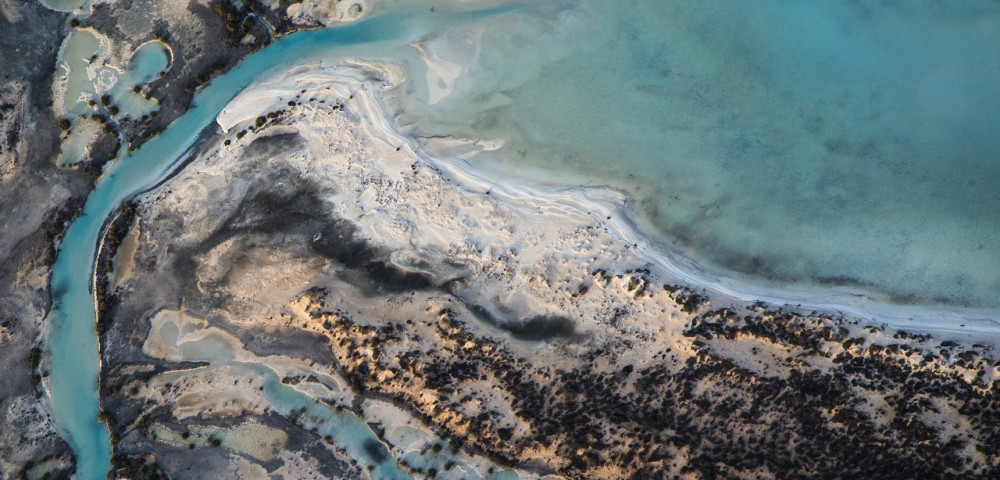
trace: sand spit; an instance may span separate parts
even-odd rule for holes
[[[333,475],[323,468],[364,473],[386,453],[410,475],[420,478],[484,478],[561,476],[575,478],[814,478],[828,472],[866,478],[942,474],[990,476],[1000,469],[995,393],[998,368],[993,348],[966,335],[958,342],[908,333],[844,315],[798,313],[727,297],[686,281],[627,221],[624,194],[612,189],[535,186],[482,176],[463,158],[435,159],[422,155],[421,141],[396,134],[388,101],[403,79],[399,67],[356,60],[304,65],[265,78],[243,92],[217,117],[221,135],[206,137],[197,157],[167,182],[135,200],[141,226],[127,264],[131,274],[116,276],[110,290],[121,300],[104,335],[103,402],[119,444],[115,467],[122,472],[137,465],[178,475],[196,458],[207,476],[214,473]],[[360,461],[327,440],[313,413],[284,414],[267,398],[263,377],[246,371],[265,367],[289,389],[362,418],[380,439]],[[240,432],[247,423],[265,428],[275,450],[267,456],[217,432]],[[184,450],[175,435],[194,438]]]
[[[397,94],[391,89],[402,82],[402,70],[394,65],[371,66],[359,61],[350,68],[369,68],[370,80],[387,94],[376,96],[360,96],[355,100],[366,128],[374,136],[394,145],[405,146],[418,158],[437,170],[459,190],[469,195],[483,195],[488,191],[494,200],[507,202],[508,207],[543,213],[548,216],[574,216],[574,222],[595,224],[608,233],[610,240],[634,251],[638,260],[666,281],[680,283],[693,290],[702,290],[717,303],[747,305],[759,302],[805,311],[819,311],[834,315],[842,314],[877,323],[916,331],[935,332],[951,337],[968,335],[976,342],[994,344],[1000,325],[996,320],[996,312],[957,308],[910,306],[881,303],[862,292],[835,292],[814,290],[774,289],[751,284],[733,278],[714,275],[643,233],[641,223],[627,207],[628,195],[617,188],[597,186],[565,186],[567,179],[546,179],[545,172],[531,172],[532,182],[522,178],[499,178],[474,167],[470,161],[477,151],[496,148],[503,143],[488,139],[413,139],[398,133],[387,113],[395,110],[385,102]],[[286,99],[302,88],[319,88],[339,75],[328,67],[310,65],[294,69],[280,76],[265,80],[238,97],[219,117],[218,122],[224,131],[255,116],[254,111],[263,112],[281,110],[280,99]],[[426,142],[464,144],[464,148],[451,147],[468,153],[456,157],[434,158],[426,155],[421,145]],[[355,73],[346,88],[363,93],[365,77]],[[441,75],[441,67],[428,65],[428,76]],[[450,92],[434,88],[431,94],[438,100]]]

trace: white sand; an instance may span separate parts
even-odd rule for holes
[[[705,289],[717,304],[764,302],[777,306],[790,305],[804,311],[840,312],[865,320],[918,331],[932,331],[954,335],[974,335],[984,342],[993,343],[989,337],[1000,330],[991,312],[903,306],[878,303],[863,294],[771,289],[712,274],[641,233],[625,207],[628,195],[610,188],[553,186],[559,183],[541,177],[535,182],[490,177],[461,158],[432,158],[424,154],[418,140],[401,135],[395,130],[385,99],[392,97],[392,87],[402,82],[400,69],[357,61],[338,64],[312,63],[262,80],[242,93],[219,115],[218,122],[225,132],[250,122],[256,116],[284,108],[287,101],[304,88],[308,97],[344,103],[375,142],[403,149],[397,155],[390,152],[364,166],[384,171],[394,186],[370,185],[351,196],[339,199],[347,215],[359,217],[373,239],[379,244],[464,255],[489,247],[496,251],[515,250],[522,255],[560,256],[564,263],[581,262],[599,266],[594,257],[618,265],[647,266],[666,283],[682,283],[696,290]],[[322,115],[311,113],[295,121],[292,128],[311,138],[313,148],[324,144],[329,151],[317,150],[312,154],[319,159],[337,154],[338,143],[346,140],[329,125],[321,124]],[[411,163],[418,160],[438,172],[438,182],[403,181]],[[454,68],[421,52],[428,61],[428,79],[455,76]],[[537,246],[560,237],[573,245],[561,245],[555,249],[522,248],[527,244]],[[567,232],[596,226],[590,237]],[[431,90],[432,99],[448,93],[447,89]],[[496,148],[469,141],[470,149]],[[552,306],[552,299],[542,299],[536,307]],[[609,244],[622,251],[608,257]],[[442,180],[452,192],[439,191]],[[520,258],[520,263],[530,263],[533,258]],[[465,258],[469,261],[488,261],[484,258]],[[314,102],[308,108],[322,107]]]
[[[990,389],[998,372],[987,357],[959,364],[954,357],[923,360],[924,340],[902,341],[871,325],[808,316],[796,320],[819,329],[847,328],[845,337],[860,338],[861,346],[823,340],[814,352],[765,337],[691,339],[683,335],[696,315],[684,312],[661,284],[681,282],[714,290],[713,307],[760,298],[729,291],[727,282],[711,277],[641,236],[626,216],[626,194],[610,188],[561,187],[543,177],[532,183],[490,177],[472,167],[473,158],[431,158],[423,154],[420,141],[397,134],[386,104],[403,78],[399,67],[356,61],[306,64],[258,81],[231,102],[216,119],[231,145],[212,144],[161,187],[140,198],[144,249],[159,253],[198,247],[246,200],[251,182],[268,181],[278,170],[318,187],[333,215],[355,223],[359,238],[370,241],[400,269],[432,273],[437,281],[460,278],[451,295],[432,289],[370,298],[339,275],[347,273],[333,261],[322,260],[300,239],[268,247],[267,238],[249,232],[246,238],[266,240],[256,246],[240,245],[245,239],[227,240],[194,258],[196,282],[203,294],[226,294],[234,299],[204,318],[224,317],[229,325],[279,332],[294,329],[328,336],[333,362],[346,368],[377,365],[371,347],[345,348],[371,336],[361,326],[407,325],[405,340],[381,346],[383,358],[396,358],[409,351],[460,355],[462,347],[441,336],[434,312],[460,308],[457,300],[480,306],[502,321],[519,321],[535,315],[562,315],[573,320],[577,335],[572,342],[519,342],[494,325],[465,317],[465,327],[474,336],[496,339],[511,356],[532,365],[568,371],[585,363],[592,372],[618,372],[625,366],[663,365],[678,372],[704,343],[713,353],[763,377],[784,378],[793,370],[836,371],[830,360],[843,350],[861,351],[874,344],[910,343],[918,348],[889,354],[916,370],[952,375],[968,384]],[[357,399],[331,365],[281,355],[255,356],[236,338],[203,320],[164,310],[156,316],[144,351],[159,358],[197,360],[208,356],[267,365],[281,377],[318,377],[292,386],[306,395],[349,407]],[[518,438],[531,428],[512,412],[510,392],[497,388],[496,378],[470,379],[460,386],[474,400],[457,405],[438,399],[417,374],[409,380],[399,369],[379,368],[370,375],[437,426],[462,432],[460,421],[489,411],[494,424],[510,426]],[[215,365],[202,370],[160,374],[143,393],[175,407],[174,415],[233,416],[266,408],[253,382],[230,387],[246,370]],[[357,413],[386,426],[386,439],[398,458],[433,440],[433,429],[402,410],[369,400]],[[517,453],[521,459],[559,469],[567,461],[551,447]],[[876,424],[891,418],[881,393],[872,393],[863,408]],[[285,116],[237,139],[260,115],[287,109]],[[295,293],[311,285],[329,288],[322,305],[313,305],[308,295]],[[899,320],[909,329],[947,329],[948,322]],[[324,328],[324,320],[336,320],[342,313],[356,323],[355,327]],[[471,141],[461,151],[496,147],[495,143]],[[253,267],[238,267],[231,257],[242,254]],[[706,379],[697,389],[704,393],[719,386]],[[158,393],[170,381],[176,390],[164,397]],[[955,415],[944,410],[940,418],[928,419],[938,424]],[[549,376],[527,369],[543,385]],[[770,412],[763,421],[775,421],[783,412]],[[644,266],[651,274],[626,272]],[[478,459],[464,462],[481,471]],[[609,471],[601,475],[612,479],[622,473]],[[992,340],[966,335],[988,345]],[[302,103],[290,109],[289,100]]]
[[[286,15],[294,22],[298,24],[307,24],[315,22],[328,26],[355,21],[367,14],[370,9],[368,0],[345,1],[341,0],[304,0],[297,3],[292,3],[286,10]],[[275,8],[279,2],[272,0],[270,7]]]

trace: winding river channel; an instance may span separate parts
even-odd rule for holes
[[[49,316],[50,325],[51,373],[46,382],[48,406],[76,455],[79,480],[104,479],[109,469],[112,449],[108,428],[99,419],[99,379],[100,365],[95,324],[94,271],[96,250],[103,227],[115,210],[125,201],[150,188],[179,168],[203,131],[213,127],[217,115],[235,95],[268,71],[295,63],[340,58],[358,53],[351,48],[364,44],[368,48],[376,48],[387,41],[396,45],[421,33],[422,29],[450,19],[439,13],[430,20],[426,11],[404,11],[383,15],[346,27],[301,32],[290,35],[249,56],[233,69],[215,79],[197,94],[191,108],[161,134],[109,166],[86,201],[83,212],[70,226],[61,242],[51,278],[53,308]],[[397,466],[378,466],[385,478],[406,477]],[[455,12],[459,16],[488,15],[496,11]],[[355,430],[374,436],[366,427]],[[360,433],[355,441],[364,441]]]
[[[291,34],[252,54],[198,92],[190,109],[158,136],[108,167],[63,239],[52,271],[51,374],[46,380],[49,408],[76,454],[80,480],[105,478],[113,452],[107,427],[98,420],[100,363],[95,332],[94,263],[102,228],[122,203],[151,188],[178,169],[225,106],[250,84],[276,70],[302,63],[360,58],[396,61],[407,72],[409,85],[401,86],[396,126],[426,139],[481,138],[502,146],[478,154],[476,166],[508,180],[547,178],[558,184],[609,185],[629,194],[629,206],[656,249],[688,262],[679,267],[660,262],[678,277],[737,299],[836,310],[879,321],[920,319],[932,327],[966,331],[966,316],[971,328],[995,333],[1000,283],[1000,252],[1000,166],[995,153],[1000,150],[1000,94],[1000,6],[993,0],[972,0],[922,9],[886,1],[877,8],[848,2],[789,2],[781,0],[692,2],[577,0],[385,0],[374,16],[357,24]],[[272,381],[277,412],[307,407],[308,400]],[[377,465],[360,458],[385,479],[407,476],[396,464]],[[427,142],[427,156],[453,156],[449,142]],[[347,452],[358,450],[348,443],[374,437],[368,428],[360,428],[340,445]],[[166,68],[163,57],[149,57],[150,71]],[[46,0],[55,8],[71,8],[73,0]]]

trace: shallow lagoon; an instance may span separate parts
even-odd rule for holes
[[[1000,4],[973,0],[928,8],[871,10],[856,4],[717,1],[666,5],[650,0],[620,4],[587,0],[454,15],[424,13],[382,17],[353,27],[294,35],[258,53],[200,93],[193,108],[160,136],[114,165],[88,200],[83,216],[68,230],[52,278],[56,309],[52,312],[50,406],[79,456],[79,478],[102,478],[110,455],[107,431],[97,421],[96,364],[80,360],[96,357],[89,275],[100,226],[120,202],[166,175],[231,96],[269,69],[293,62],[355,55],[396,60],[414,74],[404,94],[400,125],[415,135],[444,134],[503,140],[503,148],[473,157],[473,164],[515,177],[542,170],[551,183],[613,184],[632,191],[656,239],[719,273],[729,272],[759,283],[883,292],[886,301],[955,304],[992,308],[1000,306],[993,294],[1000,286],[1000,205],[998,148],[1000,54]],[[424,68],[413,44],[418,44],[438,68]],[[438,76],[428,85],[420,75]]]
[[[161,41],[150,41],[138,47],[132,55],[125,70],[120,73],[110,93],[114,105],[118,106],[123,114],[138,118],[151,113],[158,109],[158,102],[154,100],[147,100],[142,93],[133,89],[139,88],[157,78],[168,70],[170,65],[170,51]]]
[[[108,60],[111,40],[91,29],[73,28],[63,43],[57,63],[53,91],[57,104],[56,113],[78,125],[88,116],[98,115],[111,117],[128,116],[139,119],[154,113],[160,107],[156,99],[147,99],[141,91],[142,87],[170,69],[171,51],[163,42],[153,40],[138,46],[130,56],[124,68],[116,67]],[[100,127],[84,129],[72,128],[55,163],[60,165],[71,165],[83,159],[88,147],[97,137]]]
[[[865,292],[889,303],[939,304],[994,309],[1000,306],[1000,270],[1000,238],[1000,116],[1000,4],[981,1],[928,5],[888,4],[877,8],[846,2],[768,2],[582,2],[581,7],[552,22],[515,20],[494,23],[483,30],[465,29],[427,43],[430,51],[455,64],[467,63],[450,96],[433,105],[411,100],[406,118],[415,132],[504,139],[505,147],[473,161],[512,176],[525,169],[547,172],[555,181],[567,171],[578,182],[615,184],[635,194],[645,226],[656,238],[713,273],[783,288],[827,288]],[[476,49],[470,61],[454,46],[465,39]]]

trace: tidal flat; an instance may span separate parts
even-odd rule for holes
[[[0,66],[12,72],[0,89],[0,200],[5,207],[0,336],[10,368],[0,383],[0,424],[10,432],[0,444],[0,477],[161,478],[989,478],[997,475],[996,336],[994,245],[990,104],[997,77],[991,40],[1000,36],[1000,9],[988,1],[928,9],[824,5],[637,2],[626,9],[596,1],[323,2],[137,2],[0,3],[4,44],[14,46],[38,23],[64,24],[21,61],[0,51]]]
[[[192,430],[225,419],[257,418],[316,430],[312,438],[378,478],[384,456],[355,452],[313,424],[325,414],[311,410],[298,416],[253,387],[271,374],[237,373],[247,365],[262,365],[317,403],[365,417],[385,451],[408,476],[454,478],[742,476],[750,472],[803,478],[831,471],[878,477],[962,465],[969,474],[985,474],[994,427],[989,420],[996,370],[990,335],[910,333],[852,317],[744,302],[682,284],[622,237],[607,217],[621,211],[599,210],[571,191],[530,194],[471,174],[460,162],[439,162],[421,153],[420,142],[394,132],[383,100],[402,84],[397,65],[355,61],[310,63],[259,81],[233,100],[218,116],[219,132],[169,181],[135,199],[139,248],[114,263],[150,273],[108,286],[120,301],[103,336],[105,402],[113,408],[112,433],[130,455],[159,451],[157,467],[174,477],[191,459],[183,449],[167,451],[147,429],[159,424]],[[953,438],[961,432],[974,432],[977,447],[950,441],[924,452],[927,439]],[[203,343],[221,335],[246,352],[233,357]],[[173,323],[166,338],[160,319],[175,312],[193,319],[197,327]],[[115,466],[126,471],[141,461],[120,453]],[[870,450],[894,453],[871,462]],[[926,430],[918,434],[909,427],[919,420]],[[608,204],[622,200],[606,190]],[[166,342],[175,350],[151,349]]]

